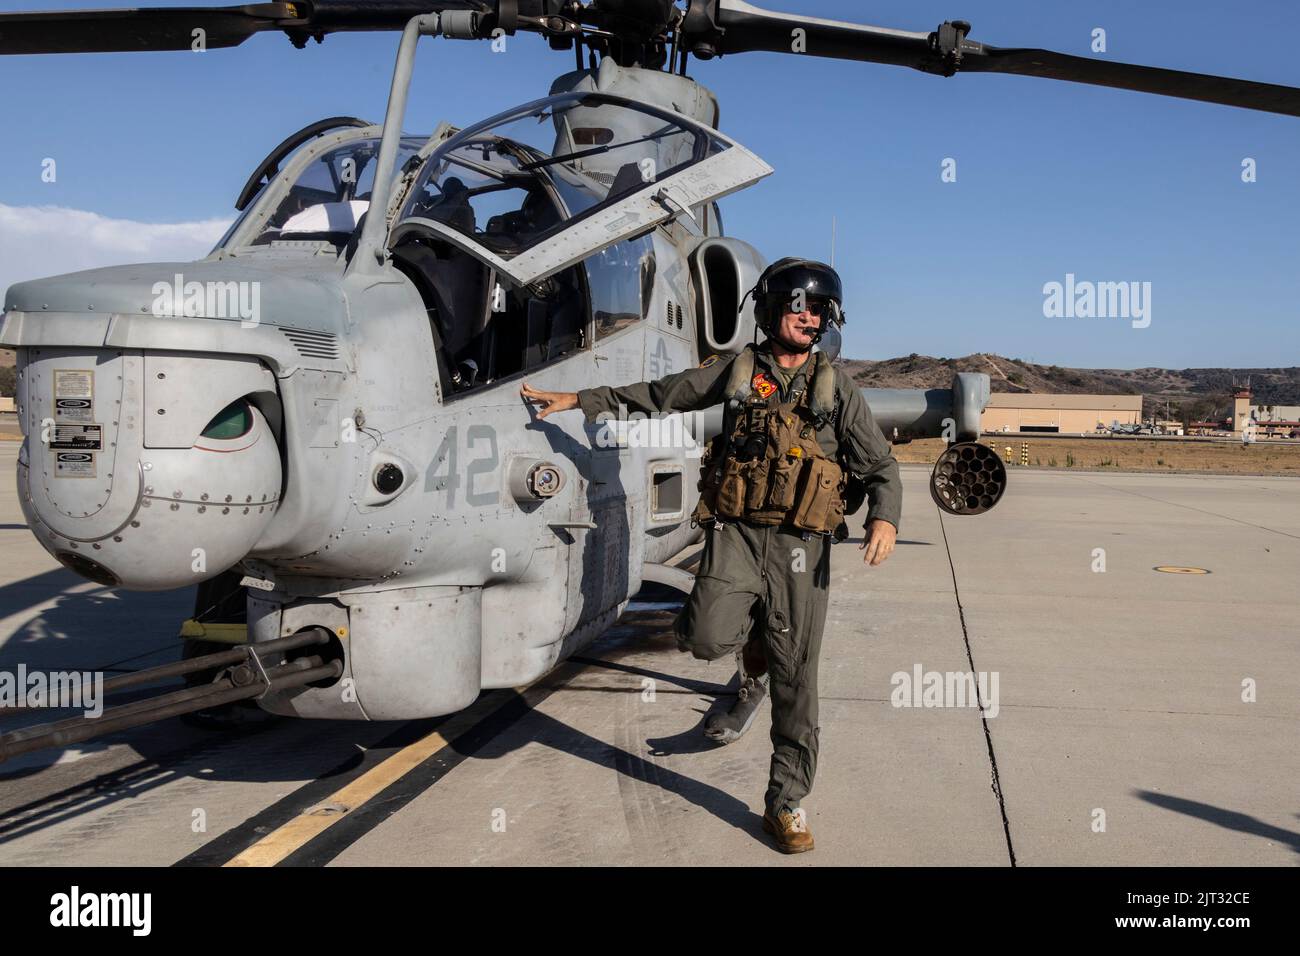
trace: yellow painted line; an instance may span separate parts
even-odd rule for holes
[[[223,865],[229,867],[267,867],[276,865],[371,799],[445,746],[447,742],[440,732],[436,731],[397,752],[320,803],[257,842]]]
[[[448,744],[441,730],[433,732],[395,753],[319,803],[250,846],[222,866],[228,867],[268,867],[276,865],[358,809]],[[455,715],[444,728],[453,739],[499,710],[515,698],[508,696],[494,706],[486,707],[475,705]],[[548,678],[554,679],[564,673],[564,683],[573,675],[562,665],[531,684],[513,690],[522,698]]]

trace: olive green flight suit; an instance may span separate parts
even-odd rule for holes
[[[748,639],[752,630],[763,639],[770,673],[773,753],[765,802],[768,812],[797,807],[813,786],[818,748],[817,672],[829,587],[830,537],[783,526],[757,526],[740,519],[707,523],[705,546],[692,592],[675,624],[679,647],[704,660],[732,656]],[[867,523],[879,517],[898,527],[901,505],[901,482],[897,463],[861,394],[846,373],[835,368],[836,415],[816,433],[823,452],[867,485]],[[722,402],[733,356],[652,381],[623,387],[598,387],[578,392],[579,405],[590,422],[602,413],[617,414],[619,406],[645,414],[702,410]],[[754,366],[777,385],[779,401],[792,400],[796,390],[809,388],[806,374],[815,368],[811,360],[787,378],[765,344],[758,347]]]

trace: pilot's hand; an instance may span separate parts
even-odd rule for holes
[[[861,548],[865,550],[864,561],[871,566],[877,566],[883,563],[895,549],[897,530],[893,524],[882,519],[873,519],[868,525]]]
[[[538,418],[543,419],[549,415],[579,407],[577,393],[559,392],[549,392],[536,389],[524,382],[521,388],[521,396],[527,401],[544,406],[538,413]]]

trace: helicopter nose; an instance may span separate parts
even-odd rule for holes
[[[100,350],[28,349],[19,351],[19,412],[25,435],[18,466],[19,503],[36,538],[63,565],[95,583],[135,590],[162,590],[195,584],[228,569],[248,554],[275,514],[281,487],[281,463],[275,435],[256,401],[269,373],[254,360],[231,356],[185,357]]]

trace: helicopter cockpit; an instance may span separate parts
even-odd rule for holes
[[[446,399],[554,361],[625,329],[646,316],[655,275],[654,229],[684,214],[684,228],[704,236],[718,232],[715,200],[768,174],[771,168],[716,130],[680,114],[610,94],[586,91],[555,94],[458,131],[442,123],[431,137],[400,137],[386,207],[391,220],[387,243],[390,260],[415,286],[427,311],[438,359],[441,393]],[[286,139],[257,167],[236,204],[241,214],[214,250],[213,257],[288,253],[351,268],[370,208],[383,130],[356,118],[337,117],[311,124]]]
[[[589,93],[568,93],[546,98],[463,130],[433,151],[407,194],[389,242],[394,261],[422,291],[445,362],[444,394],[453,395],[563,357],[645,316],[654,270],[653,244],[648,237],[659,219],[618,210],[612,221],[600,218],[621,201],[731,147],[723,138],[678,116],[621,98]],[[628,217],[640,229],[626,230]]]

